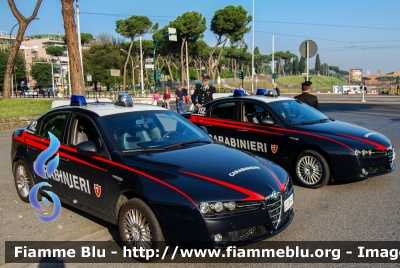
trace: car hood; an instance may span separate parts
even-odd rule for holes
[[[136,168],[141,167],[140,171],[161,180],[182,191],[188,195],[194,198],[199,202],[206,201],[240,201],[263,200],[274,191],[279,192],[283,192],[285,184],[288,178],[287,172],[277,165],[269,161],[230,147],[222,144],[218,144],[214,143],[200,146],[181,147],[171,150],[134,156],[130,155],[125,155],[125,164]]]
[[[330,121],[332,122],[321,123],[306,125],[300,125],[296,127],[297,130],[309,133],[320,134],[330,137],[343,142],[353,148],[358,149],[366,149],[385,150],[392,145],[391,141],[385,136],[377,132],[363,127],[357,126],[352,124],[339,121]]]

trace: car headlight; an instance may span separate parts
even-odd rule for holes
[[[288,192],[292,187],[293,185],[290,175],[288,175],[284,188],[283,193],[283,197],[286,197]]]
[[[202,202],[199,205],[199,209],[201,213],[205,218],[209,218],[223,216],[231,215],[241,213],[253,211],[260,209],[265,209],[264,200],[258,201],[236,201]]]
[[[358,149],[354,151],[354,152],[357,157],[362,157],[374,155],[384,154],[386,152],[384,151],[379,151],[368,149]]]

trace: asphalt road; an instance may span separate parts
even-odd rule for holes
[[[337,182],[316,190],[295,186],[295,200],[294,204],[295,216],[293,223],[282,233],[269,240],[278,241],[400,241],[400,212],[399,208],[400,198],[400,167],[399,157],[394,161],[398,167],[396,171],[387,175],[354,182]],[[64,205],[60,217],[49,223],[43,223],[37,219],[30,204],[21,202],[15,189],[11,170],[10,157],[10,148],[11,132],[0,133],[0,231],[2,243],[0,245],[0,265],[4,265],[4,241],[41,241],[45,240],[56,241],[111,241],[118,236],[118,228],[103,221]],[[391,139],[395,148],[400,152],[400,106],[396,104],[334,104],[322,103],[321,110],[329,117],[359,125],[381,133]],[[260,267],[266,264],[213,264],[191,264],[191,267],[215,266],[222,267]],[[187,268],[186,264],[138,264],[134,266],[174,267],[179,266]],[[313,265],[307,264],[276,264],[280,267],[294,266],[298,267],[323,266],[317,264]],[[96,264],[96,266],[112,267],[129,266],[120,264]],[[66,267],[91,267],[91,265],[69,264]],[[37,267],[36,263],[17,267]],[[388,267],[388,264],[379,265],[375,264],[370,267]],[[340,266],[349,267],[348,263]],[[41,265],[39,267],[52,267]]]

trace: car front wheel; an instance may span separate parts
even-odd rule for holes
[[[119,214],[119,230],[122,241],[126,247],[131,248],[157,249],[164,245],[164,237],[160,226],[156,217],[150,208],[141,199],[134,198],[127,201],[122,207]],[[140,260],[143,258],[136,258]]]
[[[330,175],[330,169],[328,164],[324,157],[319,153],[313,150],[305,150],[298,156],[295,163],[294,169],[295,176],[302,185],[309,188],[319,188],[326,185],[329,181]]]
[[[13,172],[16,189],[19,196],[22,201],[29,203],[29,194],[31,189],[34,185],[33,177],[29,169],[23,160],[19,159],[16,163],[15,161]]]

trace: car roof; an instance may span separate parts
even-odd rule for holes
[[[133,104],[133,107],[124,107],[115,105],[112,103],[90,103],[90,102],[85,106],[67,106],[65,105],[52,109],[55,110],[67,108],[72,108],[76,110],[80,110],[91,111],[95,113],[100,117],[105,116],[116,114],[145,111],[168,111],[168,109],[163,108],[159,106],[157,106],[146,104]]]
[[[270,96],[258,95],[253,95],[237,96],[233,96],[232,93],[218,93],[213,95],[214,100],[226,100],[230,99],[243,100],[249,99],[254,100],[258,100],[266,103],[270,103],[285,100],[293,100],[293,98],[283,97],[279,96],[275,97]]]

